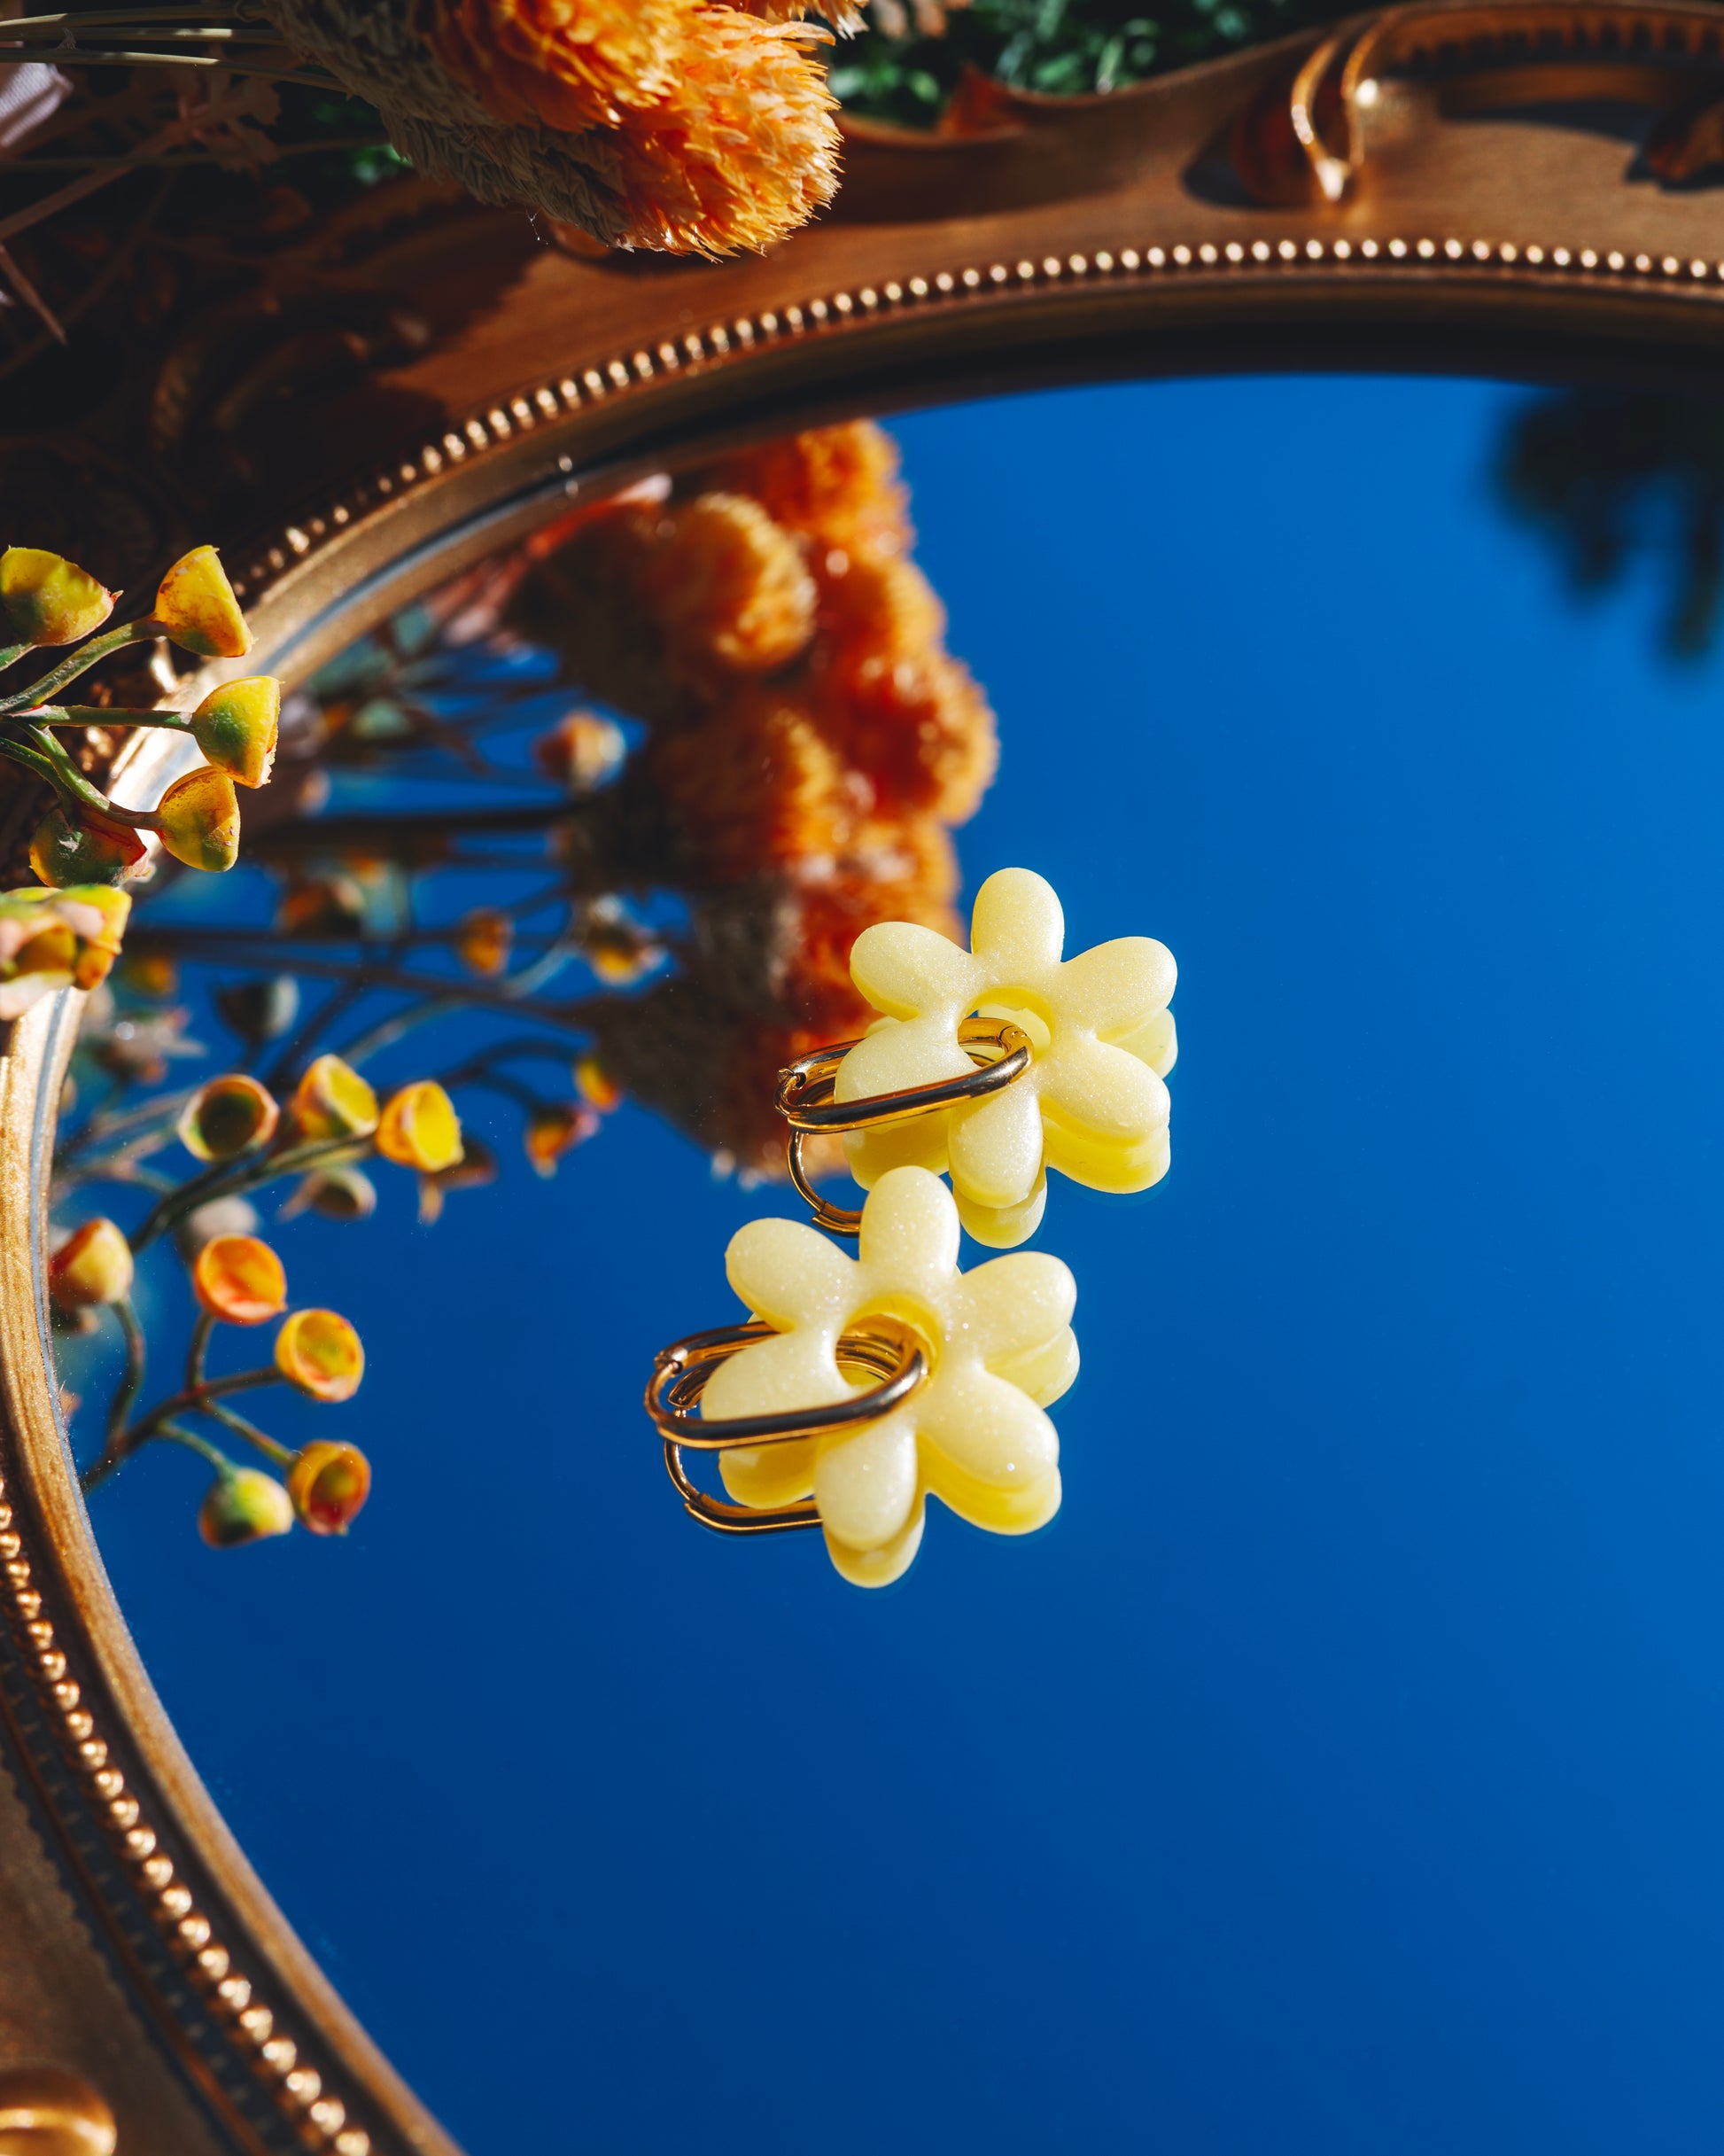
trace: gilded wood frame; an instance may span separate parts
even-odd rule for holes
[[[693,269],[586,261],[539,244],[523,219],[447,209],[395,249],[395,288],[471,272],[484,298],[422,354],[353,383],[300,422],[294,459],[315,484],[289,519],[229,506],[221,540],[260,639],[248,665],[299,678],[418,591],[541,520],[563,500],[618,486],[684,449],[827,416],[1052,381],[1145,374],[1296,368],[1446,370],[1710,386],[1724,362],[1724,198],[1702,186],[1724,97],[1724,7],[1535,5],[1401,9],[1103,98],[1060,102],[967,93],[968,135],[923,138],[855,128],[839,214],[762,260]],[[125,2156],[316,2149],[341,2156],[454,2152],[364,2035],[273,1906],[203,1789],[149,1686],[95,1546],[58,1416],[43,1304],[43,1194],[53,1109],[77,1016],[69,993],[17,1024],[0,1057],[0,2062],[50,2058],[95,2084],[118,2115]],[[1265,482],[1259,525],[1301,534],[1323,516],[1315,471],[1327,445],[1299,443]],[[1580,93],[1654,113],[1654,136],[1641,158],[1575,118]],[[123,781],[141,801],[169,774],[172,738],[152,736]]]

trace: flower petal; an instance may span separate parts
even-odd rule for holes
[[[857,1290],[852,1261],[807,1224],[772,1218],[749,1222],[733,1237],[726,1254],[726,1276],[733,1288],[751,1312],[776,1325],[825,1325],[835,1333],[843,1321]]]
[[[846,1133],[843,1148],[852,1177],[864,1189],[872,1190],[884,1175],[898,1166],[915,1165],[939,1175],[948,1165],[949,1114],[944,1110],[897,1123]]]
[[[758,1509],[770,1509],[807,1498],[814,1486],[816,1440],[810,1438],[718,1454],[719,1475],[729,1496],[737,1502]]]
[[[919,1436],[967,1475],[993,1489],[1019,1490],[1041,1481],[1058,1463],[1058,1436],[1051,1420],[1015,1385],[978,1366],[943,1365],[916,1398],[913,1411]],[[936,1478],[931,1462],[927,1470],[931,1487]]]
[[[1031,1196],[1043,1164],[1042,1117],[1039,1100],[1027,1076],[974,1105],[951,1111],[949,1150],[953,1181],[973,1203],[992,1209],[1018,1206]]]
[[[873,1551],[861,1552],[846,1545],[828,1533],[826,1537],[827,1551],[835,1569],[850,1584],[869,1588],[889,1585],[904,1575],[914,1560],[922,1537],[926,1506],[919,1498],[905,1525],[890,1543]]]
[[[994,1374],[1014,1384],[1040,1406],[1046,1407],[1063,1396],[1076,1381],[1079,1369],[1079,1351],[1075,1334],[1069,1325],[1051,1341],[1024,1353],[992,1361],[990,1366]]]
[[[1061,1479],[1057,1468],[1021,1490],[1000,1490],[967,1475],[941,1454],[927,1456],[927,1489],[970,1524],[991,1532],[1013,1535],[1032,1533],[1046,1524],[1059,1511],[1062,1492]]]
[[[955,1019],[944,1013],[926,1018],[881,1024],[856,1044],[839,1066],[834,1083],[834,1099],[848,1101],[967,1075],[975,1067],[957,1040]]]
[[[1080,1036],[1060,1038],[1038,1064],[1042,1108],[1047,1121],[1085,1137],[1117,1145],[1141,1146],[1169,1123],[1169,1101],[1166,1086],[1148,1065],[1117,1047]]]
[[[1047,1164],[1084,1187],[1115,1195],[1135,1195],[1149,1189],[1166,1174],[1170,1161],[1170,1137],[1166,1126],[1153,1132],[1142,1145],[1126,1146],[1065,1129],[1052,1118],[1044,1125]]]
[[[902,1409],[846,1436],[828,1436],[820,1442],[815,1467],[814,1497],[828,1536],[856,1550],[877,1550],[893,1540],[905,1525],[918,1495],[917,1446],[910,1412]]]
[[[982,1205],[972,1200],[961,1187],[954,1191],[961,1223],[967,1234],[985,1247],[999,1249],[1014,1249],[1034,1234],[1041,1224],[1045,1210],[1047,1188],[1045,1172],[1038,1175],[1030,1195],[1016,1205],[995,1208]]]
[[[1019,1251],[985,1263],[964,1275],[948,1305],[947,1341],[950,1351],[997,1368],[1001,1362],[1040,1348],[1071,1324],[1077,1288],[1068,1266],[1048,1253]]]
[[[1144,1024],[1130,1034],[1117,1039],[1113,1044],[1147,1065],[1164,1079],[1175,1066],[1179,1048],[1174,1016],[1169,1009],[1154,1013]]]
[[[1171,953],[1161,942],[1148,937],[1128,937],[1092,947],[1061,965],[1058,983],[1060,1017],[1064,1024],[1095,1032],[1109,1041],[1134,1031],[1171,1000],[1177,972]]]
[[[990,876],[978,891],[972,916],[972,948],[991,980],[1002,985],[1022,983],[1059,964],[1064,939],[1064,914],[1053,887],[1034,871],[1007,868]]]
[[[960,1231],[955,1203],[944,1185],[928,1170],[908,1165],[890,1171],[876,1184],[864,1208],[859,1239],[859,1258],[865,1271],[890,1278],[894,1287],[933,1296],[948,1288],[956,1272]]]
[[[978,972],[972,959],[958,944],[923,925],[888,921],[869,925],[857,938],[850,952],[850,973],[857,988],[874,1008],[891,1016],[905,1019],[936,1011],[959,1017],[968,1009]]]
[[[851,1385],[838,1369],[834,1352],[836,1326],[804,1327],[776,1334],[744,1346],[718,1365],[708,1382],[701,1403],[703,1419],[720,1420],[827,1405],[843,1400],[862,1387]]]

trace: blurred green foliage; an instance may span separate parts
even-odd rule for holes
[[[911,125],[931,125],[937,121],[966,64],[1019,90],[1057,95],[1105,92],[1158,73],[1238,51],[1348,12],[1331,0],[973,0],[970,5],[949,12],[944,35],[892,37],[875,26],[835,47],[830,71],[834,90],[847,107],[861,115]]]
[[[1705,654],[1716,640],[1724,595],[1724,401],[1660,392],[1587,388],[1556,392],[1523,407],[1510,422],[1499,448],[1495,479],[1504,506],[1548,541],[1576,595],[1599,593],[1622,582],[1637,561],[1654,564],[1667,593],[1660,640],[1673,658],[1693,659]]]

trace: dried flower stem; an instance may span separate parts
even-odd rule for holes
[[[0,697],[0,714],[14,714],[51,702],[60,689],[112,652],[135,642],[160,637],[166,633],[153,617],[145,617],[91,640],[67,659],[27,687]],[[4,229],[0,228],[0,240],[8,236]]]

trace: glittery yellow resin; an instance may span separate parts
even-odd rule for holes
[[[1039,875],[1013,868],[992,875],[976,895],[970,953],[928,928],[905,922],[876,923],[857,938],[850,961],[856,987],[884,1016],[839,1066],[833,1097],[845,1102],[965,1075],[975,1067],[958,1039],[959,1022],[971,1014],[1013,1019],[1032,1039],[1031,1068],[1000,1092],[972,1103],[845,1136],[851,1171],[864,1188],[874,1188],[892,1168],[909,1164],[950,1174],[963,1226],[982,1244],[1011,1249],[1040,1226],[1049,1167],[1091,1188],[1118,1193],[1141,1192],[1161,1179],[1169,1164],[1169,1095],[1163,1080],[1177,1053],[1170,1001],[1177,969],[1167,947],[1149,937],[1120,938],[1062,961],[1065,920],[1056,892]]]
[[[834,1352],[843,1332],[871,1316],[892,1316],[914,1328],[931,1365],[928,1379],[897,1409],[858,1431],[722,1453],[719,1470],[737,1502],[764,1508],[814,1497],[834,1564],[853,1584],[877,1587],[899,1577],[917,1553],[929,1492],[975,1525],[1006,1534],[1030,1532],[1050,1520],[1060,1504],[1057,1433],[1043,1409],[1066,1391],[1078,1371],[1077,1346],[1070,1325],[1076,1288],[1068,1267],[1044,1253],[1021,1253],[959,1272],[959,1220],[951,1192],[929,1171],[912,1165],[884,1173],[866,1204],[855,1260],[809,1226],[779,1219],[757,1220],[740,1230],[726,1254],[728,1280],[753,1313],[775,1327],[779,1336],[744,1347],[716,1370],[702,1400],[703,1416],[736,1417],[832,1404],[861,1389],[841,1374]]]

